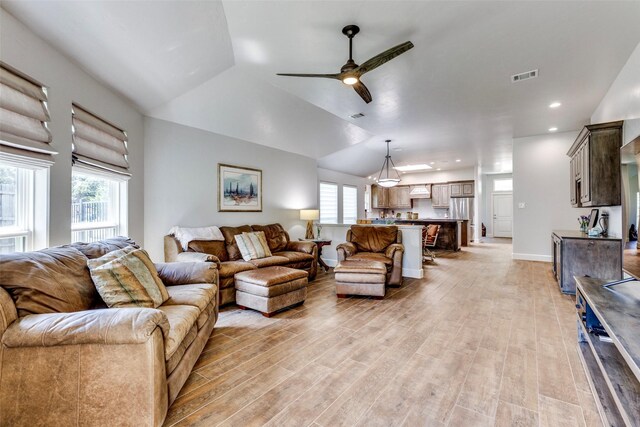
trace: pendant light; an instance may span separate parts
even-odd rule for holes
[[[396,186],[400,181],[400,177],[398,173],[395,169],[395,165],[394,164],[389,153],[389,144],[392,140],[386,140],[387,148],[387,153],[377,181],[377,184],[383,187],[387,187],[387,188]],[[392,178],[389,172],[390,163],[394,172],[395,172],[396,178]]]

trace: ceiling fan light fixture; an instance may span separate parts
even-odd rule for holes
[[[342,80],[343,82],[344,83],[348,85],[353,85],[357,83],[359,81],[357,77],[353,76],[347,76]]]

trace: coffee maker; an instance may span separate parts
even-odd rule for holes
[[[607,212],[602,212],[600,215],[599,221],[599,225],[602,231],[602,233],[601,231],[602,236],[607,236],[608,232],[609,218],[609,213]]]

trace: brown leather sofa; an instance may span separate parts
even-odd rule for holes
[[[244,225],[237,227],[222,226],[220,229],[224,237],[225,241],[193,241],[189,243],[188,250],[184,251],[178,240],[172,235],[165,235],[164,240],[165,262],[186,261],[209,261],[218,264],[219,280],[219,306],[235,302],[234,274],[241,272],[271,266],[282,266],[308,271],[308,281],[314,280],[317,273],[317,247],[313,242],[299,241],[291,241],[289,235],[279,223],[267,225]],[[235,236],[244,232],[251,232],[254,231],[264,231],[272,256],[265,258],[247,261],[243,260],[235,240]]]
[[[400,286],[402,283],[402,262],[404,250],[401,232],[397,226],[376,226],[354,225],[347,231],[346,240],[347,242],[340,244],[336,247],[337,252],[338,262],[348,259],[351,260],[369,260],[379,261],[384,263],[387,271],[386,280],[386,284],[390,286]]]
[[[147,308],[105,308],[94,286],[86,266],[87,258],[94,258],[133,242],[123,239],[110,239],[86,245],[76,244],[27,253],[0,255],[0,425],[22,426],[41,425],[108,425],[157,426],[163,424],[169,405],[174,401],[189,375],[210,336],[218,316],[217,295],[217,269],[215,263],[156,263],[160,277],[168,289],[170,299],[157,309]],[[19,290],[17,284],[31,283],[29,291]],[[80,310],[69,311],[69,307],[83,305]],[[41,314],[29,314],[30,310]]]

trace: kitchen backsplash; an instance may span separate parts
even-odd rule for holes
[[[393,210],[393,214],[401,213],[402,218],[406,218],[406,212],[417,212],[420,218],[442,218],[449,217],[449,209],[433,209],[431,199],[413,199],[413,208],[399,209],[387,209],[385,210],[387,217],[391,216]],[[369,218],[379,218],[381,210],[374,209],[373,211],[366,216]]]

